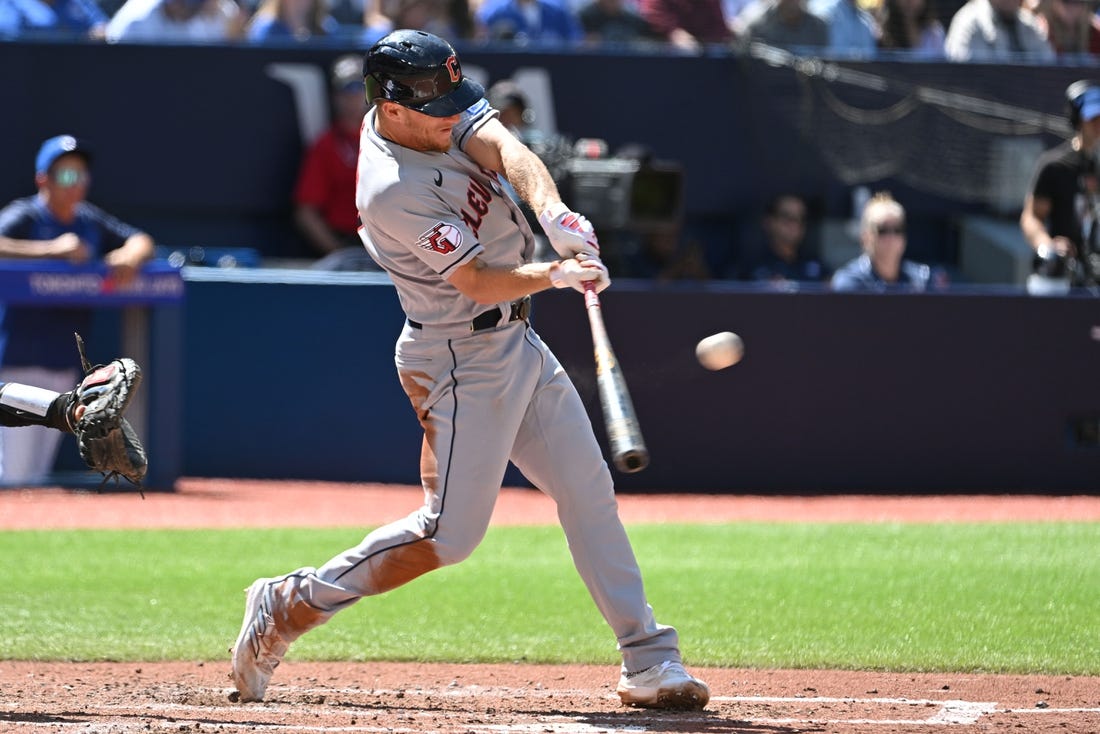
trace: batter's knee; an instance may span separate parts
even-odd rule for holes
[[[478,544],[477,542],[471,543],[462,543],[446,542],[436,539],[435,545],[436,555],[439,562],[440,566],[453,565],[461,562],[470,556]]]

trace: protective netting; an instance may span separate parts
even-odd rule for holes
[[[984,203],[998,209],[1019,208],[1037,156],[1049,145],[1050,134],[1067,138],[1072,132],[1064,118],[982,97],[847,68],[836,63],[796,55],[771,47],[753,44],[750,55],[795,77],[800,88],[796,110],[787,110],[795,116],[799,133],[817,149],[837,179],[852,186],[888,179],[900,180],[912,188],[959,201]]]

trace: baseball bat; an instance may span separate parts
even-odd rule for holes
[[[602,315],[601,305],[594,283],[588,282],[585,286],[585,304],[593,340],[598,390],[614,464],[621,472],[630,473],[641,471],[649,464],[649,455],[634,410],[626,382],[608,336]]]

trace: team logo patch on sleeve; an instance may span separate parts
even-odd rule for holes
[[[457,250],[462,240],[462,232],[454,225],[441,222],[419,236],[417,245],[426,250],[441,254],[449,254]]]

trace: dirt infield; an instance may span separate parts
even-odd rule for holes
[[[712,700],[706,711],[670,713],[621,708],[614,694],[616,671],[593,666],[463,665],[287,662],[278,669],[266,702],[246,705],[229,703],[228,663],[53,663],[0,661],[0,732],[422,732],[587,734],[597,732],[745,732],[779,734],[807,732],[925,733],[1016,732],[1100,732],[1100,678],[955,674],[890,674],[874,672],[698,669],[711,686]],[[419,505],[419,488],[352,484],[202,480],[181,480],[175,493],[150,493],[144,501],[131,493],[77,493],[56,489],[0,492],[0,528],[175,528],[269,526],[373,526],[402,515]],[[745,497],[698,495],[620,495],[624,522],[832,521],[944,522],[1100,520],[1099,497]],[[552,503],[534,491],[503,490],[493,521],[499,525],[555,522]]]

